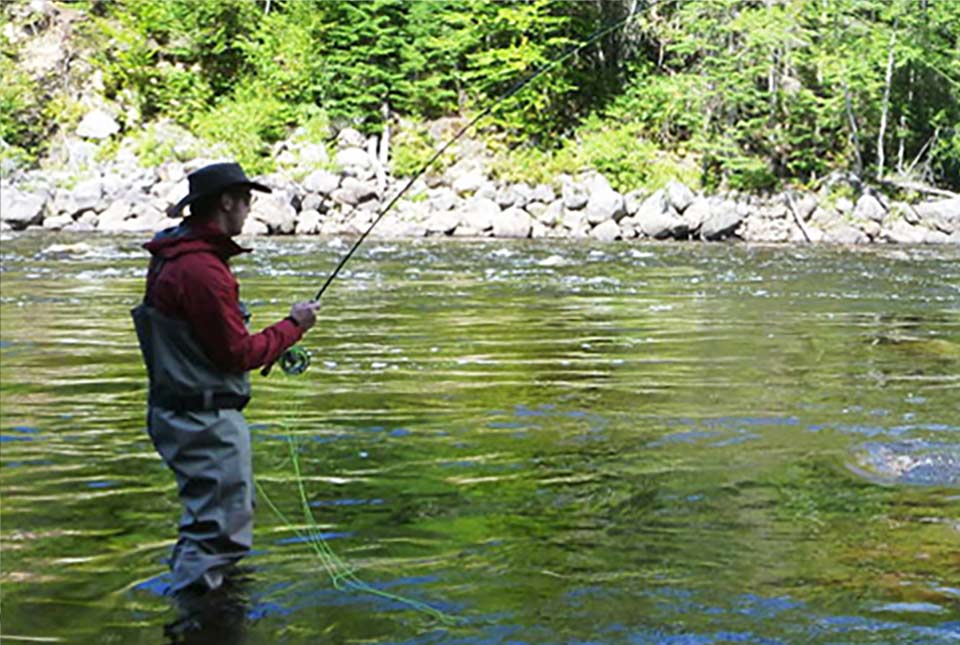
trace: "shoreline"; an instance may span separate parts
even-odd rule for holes
[[[549,184],[506,183],[492,178],[481,155],[464,155],[439,174],[427,174],[416,181],[371,233],[381,238],[455,237],[460,238],[543,238],[547,239],[743,241],[749,243],[905,244],[960,245],[960,196],[953,195],[915,203],[893,200],[853,175],[837,172],[825,179],[819,192],[788,190],[769,195],[722,192],[706,195],[674,180],[657,189],[642,187],[619,193],[599,171],[587,169],[574,176],[561,174]],[[79,150],[64,169],[19,171],[0,179],[0,231],[37,229],[83,233],[148,233],[176,225],[181,219],[167,217],[165,211],[187,193],[187,173],[223,158],[201,158],[144,168],[133,151],[123,147],[111,161],[96,161],[85,141],[78,141]],[[361,134],[348,128],[338,134],[334,159],[329,158],[323,145],[288,141],[277,147],[278,156],[289,161],[282,170],[253,178],[273,188],[273,194],[256,196],[243,233],[247,235],[319,235],[327,237],[362,234],[408,180],[390,177]]]

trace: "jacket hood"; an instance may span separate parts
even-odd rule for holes
[[[234,256],[252,250],[240,246],[229,237],[222,232],[216,224],[205,222],[192,222],[186,220],[179,225],[165,229],[157,233],[151,241],[147,242],[143,246],[152,256],[169,260],[188,253],[203,252],[213,253],[226,260]]]

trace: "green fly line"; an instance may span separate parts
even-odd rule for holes
[[[378,589],[357,577],[350,565],[337,555],[322,534],[311,509],[306,491],[297,448],[292,437],[288,433],[287,440],[299,494],[299,500],[306,528],[303,532],[279,509],[260,484],[256,483],[258,493],[283,524],[292,529],[299,538],[307,542],[314,551],[328,575],[335,589],[343,591],[351,590],[378,596],[409,607],[447,625],[457,624],[458,619],[422,601]]]

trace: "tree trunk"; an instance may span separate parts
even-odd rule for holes
[[[885,156],[884,145],[884,141],[887,124],[889,108],[889,103],[895,54],[896,30],[896,23],[894,29],[891,35],[889,51],[885,77],[885,83],[882,101],[881,118],[877,142],[877,147],[878,165],[877,176],[882,178],[884,174]]]

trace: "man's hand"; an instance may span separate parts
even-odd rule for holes
[[[294,304],[291,308],[289,316],[300,328],[306,331],[313,327],[316,321],[316,312],[320,307],[319,301],[306,301]]]

